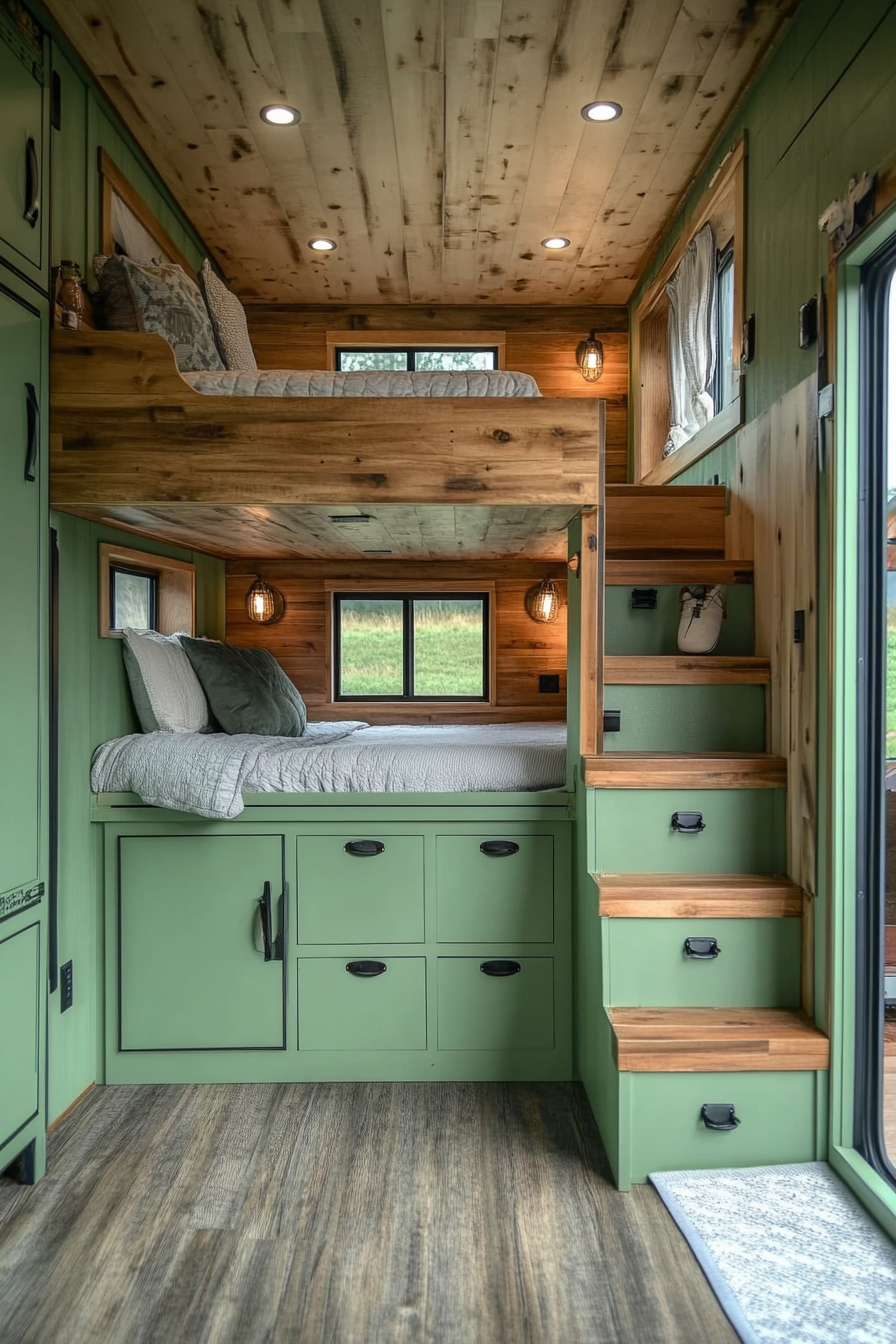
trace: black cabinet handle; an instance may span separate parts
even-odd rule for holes
[[[275,959],[272,936],[272,927],[273,921],[271,883],[265,880],[263,888],[263,894],[259,901],[259,914],[263,945],[265,963]]]
[[[35,386],[27,381],[25,387],[27,413],[27,441],[24,471],[24,478],[26,482],[34,482],[36,478],[36,468],[39,449],[40,435],[40,408]]]
[[[359,978],[374,978],[386,972],[388,967],[384,962],[373,960],[359,960],[346,963],[346,971]]]
[[[701,1107],[700,1120],[707,1129],[719,1132],[729,1132],[737,1128],[741,1123],[735,1112],[735,1107],[731,1104],[705,1104]]]
[[[385,851],[385,846],[383,842],[375,840],[357,840],[346,843],[344,847],[345,852],[356,857],[373,857],[381,854]]]
[[[508,840],[491,840],[482,842],[479,847],[481,853],[489,857],[508,857],[514,855],[519,852],[519,844]]]
[[[511,976],[520,972],[522,968],[519,962],[510,960],[497,959],[483,962],[480,966],[481,972],[489,976],[502,978]]]
[[[672,814],[671,821],[672,829],[682,834],[698,834],[705,830],[705,824],[700,812],[678,811]]]
[[[23,217],[30,227],[34,228],[38,220],[40,208],[40,169],[34,138],[29,136],[26,143],[26,172],[25,205]]]
[[[715,937],[686,937],[684,944],[684,952],[685,956],[692,959],[709,960],[715,959],[720,955],[721,949]]]

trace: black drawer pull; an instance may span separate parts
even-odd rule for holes
[[[374,978],[386,972],[388,966],[381,961],[371,960],[359,960],[346,963],[346,971],[359,978]]]
[[[481,853],[489,857],[509,857],[519,852],[520,845],[515,842],[508,840],[491,840],[482,842],[479,847]]]
[[[672,814],[671,821],[672,829],[682,834],[698,834],[705,830],[705,824],[700,812],[678,811]]]
[[[29,382],[24,383],[26,399],[27,423],[27,439],[24,472],[24,478],[26,482],[34,482],[40,441],[40,407],[35,386]]]
[[[735,1107],[731,1104],[705,1104],[701,1107],[700,1120],[707,1129],[719,1132],[729,1132],[737,1128],[741,1122],[735,1113]]]
[[[34,228],[37,224],[40,208],[40,173],[38,157],[33,137],[28,137],[26,145],[26,169],[25,206],[23,217],[30,227]]]
[[[375,840],[355,840],[345,844],[344,849],[346,853],[358,857],[373,857],[381,854],[385,851],[385,846],[383,842]]]
[[[265,963],[274,959],[274,954],[272,934],[272,922],[273,922],[271,885],[269,881],[264,881],[263,894],[259,901],[259,914]]]
[[[480,968],[481,972],[489,976],[502,978],[511,976],[521,972],[521,966],[519,962],[510,960],[496,959],[481,963]]]
[[[707,960],[715,959],[720,955],[721,949],[715,937],[686,937],[684,944],[684,952],[685,956],[692,959]]]

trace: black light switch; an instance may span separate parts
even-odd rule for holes
[[[560,689],[560,678],[559,674],[539,674],[539,693],[559,693]]]

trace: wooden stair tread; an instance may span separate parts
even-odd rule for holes
[[[671,1072],[727,1072],[812,1070],[829,1068],[830,1041],[804,1013],[795,1010],[762,1008],[606,1008],[614,1036],[614,1058],[620,1071]]]
[[[585,786],[597,788],[684,788],[707,789],[757,788],[784,788],[787,783],[787,758],[764,753],[663,753],[614,751],[584,758]]]
[[[680,586],[697,583],[732,585],[753,584],[754,564],[753,560],[729,561],[697,558],[693,560],[669,559],[643,560],[608,559],[605,563],[604,581],[607,586]]]
[[[686,487],[666,486],[606,485],[605,554],[607,559],[724,559],[727,491],[725,486],[700,486]]]
[[[741,684],[769,684],[771,675],[769,659],[754,656],[673,655],[604,655],[604,685]]]
[[[599,912],[601,916],[622,918],[784,918],[801,916],[805,897],[802,888],[788,877],[736,874],[625,873],[621,874],[591,874],[599,892]]]

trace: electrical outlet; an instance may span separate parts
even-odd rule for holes
[[[64,1012],[73,1006],[73,964],[71,960],[60,967],[60,1011]]]
[[[560,689],[560,679],[559,674],[539,674],[539,693],[559,693]]]

